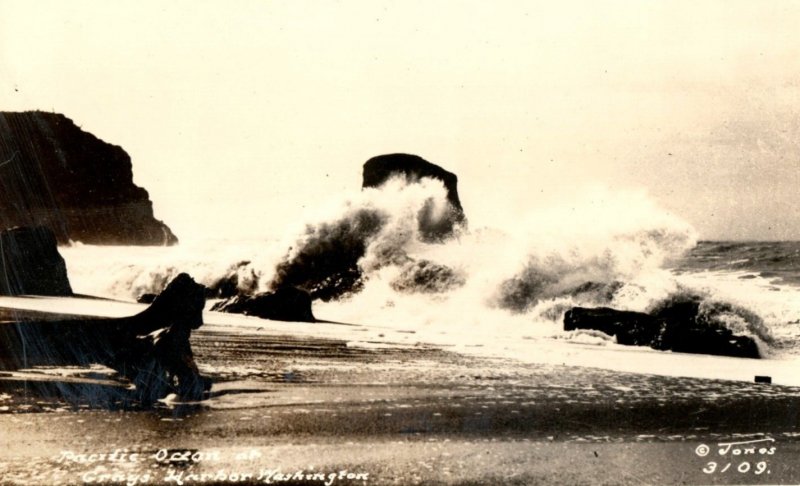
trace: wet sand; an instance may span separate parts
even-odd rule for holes
[[[144,484],[465,484],[787,484],[800,482],[800,388],[731,381],[667,377],[570,366],[530,364],[508,359],[466,356],[428,345],[376,343],[374,347],[355,347],[342,340],[283,334],[268,326],[243,330],[211,325],[194,332],[192,343],[200,370],[215,380],[210,399],[194,404],[166,403],[145,411],[126,398],[127,389],[108,370],[68,368],[27,370],[0,375],[0,464],[4,484],[34,484],[131,483]],[[88,454],[111,453],[118,449],[139,454],[137,461],[90,460]],[[735,446],[720,455],[725,443],[749,441],[734,455]]]

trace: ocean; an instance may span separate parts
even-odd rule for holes
[[[500,215],[488,225],[460,228],[453,237],[432,243],[419,234],[418,219],[421,210],[443,215],[446,207],[445,189],[436,181],[424,179],[418,184],[395,179],[379,189],[368,189],[324,204],[294,229],[256,239],[213,239],[182,243],[173,247],[96,247],[77,243],[61,248],[75,292],[132,302],[143,293],[157,293],[178,273],[187,272],[204,285],[217,288],[224,282],[246,295],[268,290],[280,282],[310,282],[315,288],[314,312],[318,319],[403,330],[425,341],[503,356],[544,355],[553,342],[599,347],[616,347],[614,339],[595,331],[563,331],[563,314],[573,306],[605,306],[623,310],[644,311],[684,294],[700,296],[706,317],[756,341],[763,356],[775,360],[800,357],[800,242],[698,242],[695,230],[679,218],[660,209],[642,194],[595,193],[579,197],[568,205],[540,208],[521,215]]]
[[[419,234],[419,215],[446,214],[443,189],[438,185],[397,183],[326,205],[293,229],[256,239],[228,238],[187,241],[172,247],[93,246],[76,243],[60,248],[75,293],[109,298],[2,297],[4,308],[121,318],[142,311],[146,306],[134,303],[139,294],[158,292],[181,271],[219,293],[208,298],[203,326],[191,335],[198,372],[214,380],[210,395],[198,405],[170,395],[151,413],[120,413],[113,402],[108,410],[79,403],[91,394],[75,383],[119,387],[103,367],[57,367],[10,373],[5,379],[69,384],[79,391],[72,398],[81,408],[62,401],[27,403],[28,391],[0,394],[0,421],[10,440],[30,445],[23,456],[1,457],[4,476],[26,485],[80,477],[93,465],[53,462],[64,451],[107,451],[119,446],[149,455],[159,451],[219,451],[231,458],[249,446],[259,461],[192,464],[185,472],[216,473],[219,467],[306,467],[311,456],[317,468],[342,470],[341,464],[357,464],[392,483],[404,482],[432,457],[440,457],[442,484],[453,482],[448,467],[463,463],[478,468],[477,477],[511,463],[523,474],[541,464],[571,464],[595,457],[603,474],[634,459],[638,473],[629,483],[707,482],[707,444],[772,442],[783,455],[734,467],[740,473],[751,466],[776,478],[797,477],[796,471],[780,468],[797,463],[796,405],[800,381],[800,290],[796,268],[797,242],[699,242],[694,228],[639,195],[594,195],[572,204],[498,217],[489,224],[473,221],[450,236],[434,242]],[[564,313],[575,306],[602,306],[643,312],[688,295],[700,300],[702,318],[754,338],[763,360],[655,350],[644,346],[624,346],[597,330],[563,331]],[[316,296],[312,309],[319,322],[283,322],[209,310],[226,293],[252,294],[299,281]],[[159,476],[160,470],[145,461],[124,471]],[[581,483],[570,476],[564,481],[547,469],[547,482]],[[772,386],[753,382],[755,376],[771,376]],[[18,411],[57,412],[28,414],[20,421]],[[494,477],[480,483],[502,483]]]
[[[800,285],[800,241],[794,241],[701,241],[675,266],[676,270],[685,271],[704,271],[747,272],[739,278],[754,278],[759,277],[767,279],[779,284]]]
[[[677,281],[688,288],[700,289],[721,300],[729,301],[749,310],[762,320],[772,339],[767,351],[774,356],[800,354],[800,252],[800,241],[750,242],[724,241],[701,241],[681,258],[668,267]]]

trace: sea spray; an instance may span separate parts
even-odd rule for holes
[[[260,239],[232,241],[223,239],[181,244],[173,247],[146,247],[96,246],[76,244],[59,248],[66,261],[70,280],[77,283],[76,292],[91,295],[123,300],[133,300],[144,293],[158,294],[176,276],[183,272],[189,273],[200,283],[211,288],[220,287],[223,280],[234,282],[237,292],[252,293],[266,288],[274,273],[274,263],[281,253],[278,239]]]
[[[417,244],[423,244],[425,228],[436,225],[439,220],[446,217],[448,205],[445,190],[441,182],[429,179],[410,184],[400,178],[392,178],[380,188],[368,188],[351,200],[346,201],[340,212],[329,219],[307,225],[303,234],[294,244],[287,255],[278,265],[272,287],[276,288],[287,285],[298,287],[310,292],[313,297],[327,301],[360,291],[370,274],[387,265],[401,265],[409,262],[408,252]]]
[[[439,304],[454,294],[469,294],[473,307],[498,308],[521,314],[530,311],[541,301],[569,294],[589,282],[609,284],[620,281],[628,283],[659,270],[665,259],[678,256],[695,243],[691,227],[663,213],[641,194],[595,194],[571,201],[568,212],[558,208],[536,209],[509,222],[506,228],[478,228],[469,232],[461,231],[441,242],[428,243],[419,234],[420,213],[426,218],[447,213],[446,191],[439,181],[425,179],[413,185],[395,178],[380,188],[364,190],[337,204],[327,204],[295,237],[289,236],[281,240],[213,241],[170,248],[96,248],[78,245],[61,249],[67,257],[72,279],[80,283],[82,292],[131,299],[142,293],[159,291],[176,273],[188,271],[206,286],[214,286],[223,278],[235,276],[238,292],[247,294],[287,285],[302,287],[327,301],[361,292],[369,280],[386,281],[388,294],[437,294]]]
[[[666,259],[675,258],[695,244],[695,234],[689,225],[660,211],[640,193],[629,194],[604,194],[600,206],[596,197],[575,198],[567,212],[556,209],[533,210],[529,215],[520,215],[504,228],[476,227],[440,244],[429,244],[407,237],[391,239],[393,246],[377,238],[370,247],[361,263],[369,281],[363,290],[344,301],[328,303],[322,308],[341,321],[408,324],[460,334],[465,340],[478,329],[511,336],[560,334],[563,314],[570,306],[608,304],[617,288],[656,279],[664,290],[657,295],[662,298],[669,290],[663,281],[670,276],[661,267]],[[395,263],[399,259],[383,257],[387,254],[400,255],[414,263]],[[394,251],[377,253],[370,251],[386,245]],[[379,265],[363,265],[371,259],[383,263]],[[621,218],[623,208],[631,214],[630,218]]]
[[[597,342],[605,340],[562,331],[563,314],[572,307],[605,305],[624,310],[645,311],[682,291],[674,275],[663,267],[696,245],[696,234],[688,224],[656,207],[643,193],[590,191],[563,204],[544,208],[532,208],[527,214],[499,215],[492,226],[473,225],[469,232],[460,227],[453,236],[433,243],[420,235],[420,220],[446,214],[446,192],[440,182],[428,179],[412,184],[395,178],[380,188],[367,189],[322,206],[303,224],[279,238],[236,241],[217,240],[168,248],[91,247],[79,245],[62,248],[77,292],[131,299],[144,292],[158,292],[175,274],[186,270],[207,287],[226,280],[235,281],[235,292],[250,294],[286,285],[303,287],[316,297],[315,312],[322,319],[401,327],[430,337],[439,333],[445,340],[484,345],[493,335],[516,339],[553,336]],[[706,294],[715,321],[769,343],[772,318],[761,319],[762,310]]]

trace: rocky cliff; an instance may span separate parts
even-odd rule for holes
[[[88,244],[121,245],[169,245],[177,243],[177,238],[164,223],[154,218],[152,204],[146,190],[134,184],[131,159],[121,147],[109,144],[82,130],[71,120],[62,114],[37,112],[0,112],[0,229],[15,226],[45,226],[51,228],[59,243],[78,241]]]

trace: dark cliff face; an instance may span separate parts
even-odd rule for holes
[[[40,112],[0,112],[0,227],[45,225],[53,231],[59,243],[65,243],[71,240],[91,244],[122,245],[169,245],[177,243],[177,238],[163,222],[155,219],[147,191],[134,184],[130,157],[122,148],[106,143],[76,126],[73,121],[60,114]]]

